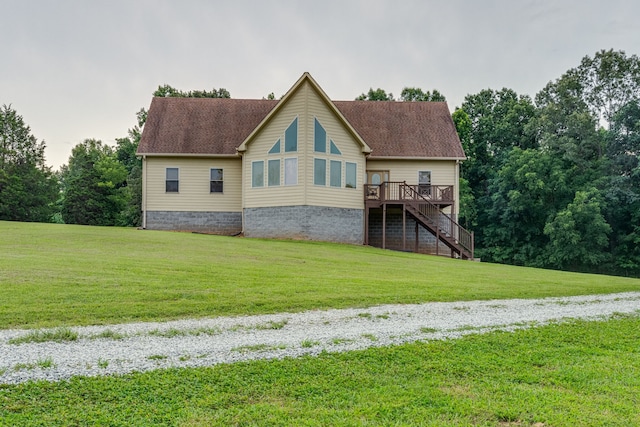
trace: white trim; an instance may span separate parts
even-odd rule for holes
[[[422,160],[439,161],[437,160],[446,161],[463,161],[467,159],[466,157],[410,157],[388,156],[380,156],[369,155],[366,160]]]

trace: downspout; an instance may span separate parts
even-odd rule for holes
[[[142,173],[143,177],[142,182],[143,183],[142,188],[142,199],[141,203],[142,217],[142,229],[146,229],[147,221],[146,199],[147,191],[147,172],[146,155],[142,155]]]
[[[243,152],[237,151],[238,155],[240,155],[241,159],[241,235],[245,235],[245,199],[246,195],[245,186],[247,181],[245,178],[245,157]]]

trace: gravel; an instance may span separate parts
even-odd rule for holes
[[[80,327],[36,331],[42,334],[48,332],[70,332],[78,337],[71,341],[32,342],[33,330],[0,330],[0,384],[16,384],[33,380],[60,381],[76,376],[116,375],[177,367],[198,367],[256,359],[267,359],[316,355],[324,351],[339,352],[418,341],[453,339],[466,335],[501,330],[511,331],[569,319],[601,320],[619,314],[640,315],[640,292],[538,299],[521,299],[397,305],[384,305],[359,309],[346,309],[238,317],[226,317],[159,322]]]

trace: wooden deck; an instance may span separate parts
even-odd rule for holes
[[[365,201],[372,205],[393,202],[398,202],[402,203],[409,200],[420,201],[426,200],[443,208],[454,204],[454,190],[453,186],[436,185],[410,185],[403,182],[385,182],[377,185],[369,184],[365,184]]]
[[[436,237],[436,254],[438,254],[439,243],[445,244],[451,251],[452,256],[456,255],[463,259],[474,259],[474,238],[473,233],[468,231],[458,224],[453,218],[442,211],[443,208],[454,205],[454,186],[412,185],[401,182],[385,182],[376,185],[370,184],[364,185],[365,209],[365,244],[368,244],[369,224],[369,213],[371,209],[382,208],[383,219],[382,224],[382,248],[386,247],[386,216],[387,208],[391,206],[401,207],[403,214],[403,250],[406,250],[406,218],[408,214],[420,225]],[[418,240],[417,236],[415,242],[417,251]]]

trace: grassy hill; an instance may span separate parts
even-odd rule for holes
[[[27,328],[69,325],[105,324],[135,321],[266,313],[328,308],[361,307],[379,304],[485,299],[525,298],[618,292],[640,289],[640,279],[580,274],[465,261],[424,255],[381,250],[376,248],[303,241],[278,241],[116,228],[30,223],[0,222],[0,328]]]
[[[78,378],[58,383],[33,382],[14,386],[0,384],[0,426],[137,425],[151,426],[272,425],[306,426],[401,425],[446,426],[617,426],[640,425],[637,391],[640,387],[640,316],[619,316],[608,321],[560,323],[512,333],[499,332],[443,342],[420,342],[407,345],[297,359],[249,362],[194,369],[174,369],[133,374],[120,377]],[[640,290],[640,280],[503,266],[327,243],[273,241],[110,228],[0,222],[0,328],[93,324],[235,314],[247,314],[380,304],[501,298],[522,298]]]

